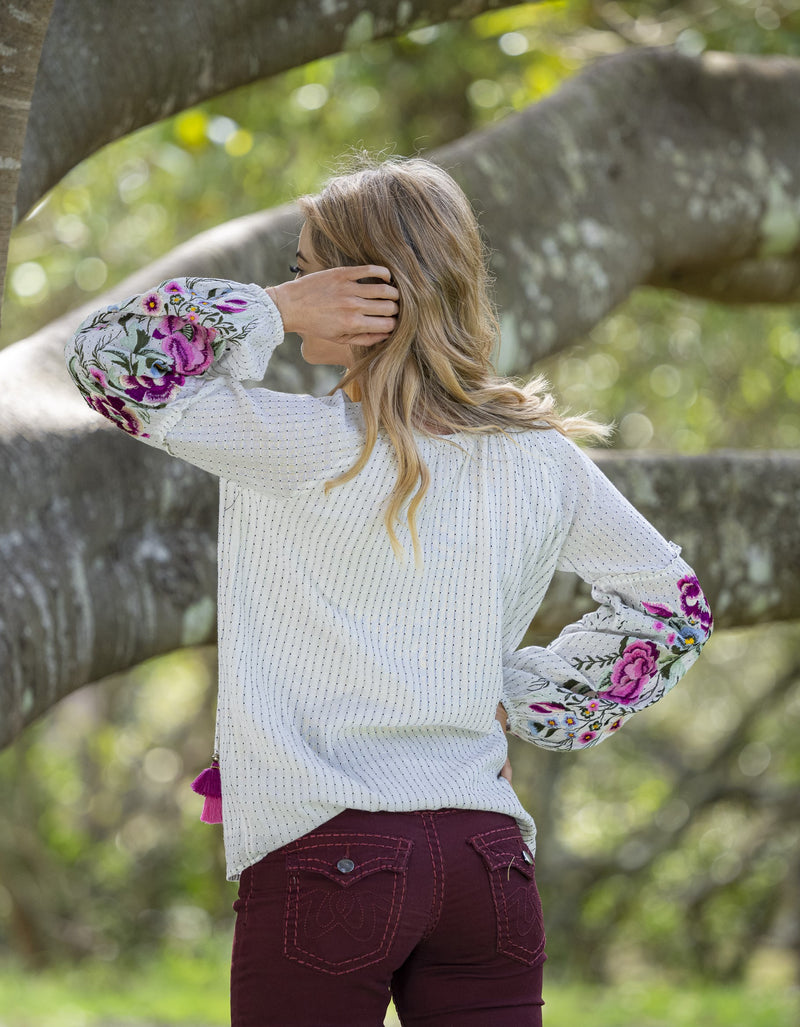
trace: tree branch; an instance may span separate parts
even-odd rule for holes
[[[645,284],[678,289],[725,302],[788,302],[800,297],[800,156],[794,141],[800,128],[800,60],[780,57],[746,57],[716,52],[688,58],[668,46],[629,51],[598,60],[546,99],[478,135],[469,136],[441,150],[437,159],[452,169],[480,209],[493,247],[499,306],[503,313],[504,347],[501,368],[513,373],[570,344],[621,302],[635,286]]]
[[[520,372],[538,355],[566,345],[638,285],[683,268],[729,267],[779,247],[794,255],[777,217],[757,216],[779,182],[786,196],[800,197],[789,137],[800,105],[800,62],[733,58],[721,68],[715,54],[693,60],[665,50],[647,50],[600,61],[546,101],[439,154],[472,193],[495,251],[506,330],[504,364]],[[5,737],[79,685],[179,646],[214,640],[215,483],[207,476],[107,428],[81,402],[65,371],[61,347],[84,311],[76,311],[0,354],[0,375],[16,386],[0,413],[0,455],[6,487],[0,519],[0,553],[9,587],[0,598],[0,660],[6,710],[14,710]],[[800,616],[800,584],[791,569],[800,565],[800,533],[795,514],[800,498],[800,459],[792,453],[716,454],[693,458],[605,455],[599,461],[627,495],[665,534],[679,539],[709,590],[720,626]],[[90,304],[92,308],[176,274],[216,275],[261,283],[281,280],[299,220],[291,207],[238,220],[201,235]],[[326,391],[334,379],[279,351],[270,364],[267,385],[285,391]],[[573,583],[561,581],[542,609],[541,630],[556,630],[585,607]],[[701,198],[697,223],[686,209],[712,170],[711,194],[732,197],[728,207]],[[731,66],[740,65],[747,96],[741,97]],[[737,147],[744,170],[729,155]]]
[[[171,0],[168,10],[157,0],[103,0],[56,0],[33,98],[18,198],[20,216],[79,162],[104,145],[139,128],[235,88],[379,38],[398,35],[418,25],[470,18],[484,11],[515,5],[507,0],[341,0],[270,0]]]

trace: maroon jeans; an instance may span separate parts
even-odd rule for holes
[[[533,860],[513,817],[493,812],[447,809],[412,812],[371,812],[348,809],[309,833],[271,853],[241,873],[231,972],[232,1027],[381,1027],[391,996],[404,1027],[540,1027],[545,939]]]

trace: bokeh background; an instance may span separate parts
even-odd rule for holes
[[[800,975],[800,624],[784,623],[715,633],[698,665],[664,703],[638,718],[611,742],[581,754],[546,753],[511,739],[514,786],[540,825],[537,871],[549,930],[548,1021],[551,1025],[796,1024]],[[693,55],[708,49],[800,55],[800,0],[695,0],[678,4],[565,1],[517,7],[371,44],[221,97],[114,143],[73,170],[15,230],[11,249],[0,348],[26,335],[206,228],[316,189],[353,145],[379,152],[423,153],[542,98],[598,56],[641,45],[673,45]],[[207,647],[176,652],[74,693],[23,734],[0,758],[0,1027],[227,1022],[227,974],[235,886],[225,882],[221,830],[199,823],[200,804],[188,784],[208,761],[215,698],[216,649]],[[719,448],[796,449],[800,444],[800,313],[794,306],[727,307],[643,287],[566,353],[530,369],[548,375],[563,405],[617,423],[613,447],[697,453]],[[527,642],[541,641],[533,624]]]

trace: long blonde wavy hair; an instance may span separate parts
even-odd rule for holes
[[[489,296],[490,277],[480,231],[467,197],[449,174],[435,164],[419,158],[373,161],[361,154],[358,169],[331,179],[319,194],[299,198],[315,258],[325,267],[377,264],[388,268],[400,296],[396,327],[387,340],[369,347],[351,347],[351,366],[329,395],[341,388],[350,399],[361,404],[366,431],[363,449],[353,466],[325,484],[325,492],[354,478],[366,465],[381,428],[387,433],[397,455],[398,475],[383,518],[395,556],[401,560],[405,554],[394,529],[404,502],[414,493],[407,510],[416,567],[423,565],[415,515],[430,484],[430,473],[418,449],[413,432],[431,435],[458,432],[479,433],[504,432],[506,428],[553,429],[572,437],[604,439],[611,429],[584,416],[559,415],[543,376],[519,385],[494,373],[491,354],[499,341],[499,325]]]

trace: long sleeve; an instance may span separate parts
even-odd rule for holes
[[[271,355],[285,335],[278,309],[262,287],[214,279],[178,278],[88,316],[64,348],[68,369],[88,405],[133,437],[223,477],[260,490],[286,492],[324,474],[336,452],[337,408],[329,398],[277,392],[241,383],[261,381]]]
[[[504,656],[503,703],[508,713],[508,728],[514,735],[542,747],[561,750],[591,746],[607,738],[635,713],[649,707],[670,691],[696,660],[712,629],[712,618],[707,601],[690,566],[680,556],[679,546],[665,540],[635,509],[575,444],[563,439],[556,443],[561,451],[558,472],[565,535],[556,568],[575,572],[592,585],[592,597],[600,606],[566,628],[546,647],[530,646]]]

